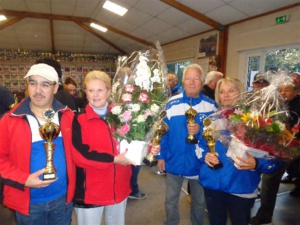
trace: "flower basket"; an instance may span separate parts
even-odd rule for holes
[[[147,149],[152,137],[148,135],[154,122],[159,116],[160,112],[164,107],[170,95],[170,91],[166,82],[166,66],[163,57],[162,50],[157,42],[156,49],[150,47],[144,50],[134,52],[128,56],[123,56],[118,58],[118,67],[112,85],[112,106],[111,111],[107,114],[106,119],[111,126],[114,127],[113,132],[114,137],[121,142],[121,152],[126,148],[122,146],[127,146],[128,150],[127,157],[131,157],[139,166],[148,151],[141,149]],[[144,148],[141,148],[142,144],[136,141],[144,142]]]
[[[244,158],[246,157],[245,152],[247,152],[254,157],[281,160],[287,160],[297,158],[300,154],[300,140],[295,137],[299,130],[299,120],[291,127],[289,120],[293,112],[288,111],[284,101],[278,91],[278,87],[287,83],[293,82],[289,77],[282,73],[274,74],[273,80],[269,86],[259,90],[241,93],[237,98],[233,106],[229,108],[221,108],[210,117],[213,122],[215,133],[215,138],[228,146],[227,156],[231,158],[235,161],[237,156]],[[218,125],[221,119],[222,126]]]

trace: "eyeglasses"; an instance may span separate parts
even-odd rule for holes
[[[37,83],[39,82],[33,80],[29,80],[28,83],[29,86],[33,88],[37,87],[38,86],[39,86],[43,89],[48,89],[51,87],[49,86],[56,85],[56,82],[52,83],[46,82]]]

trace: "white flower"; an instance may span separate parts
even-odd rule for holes
[[[255,111],[251,112],[250,116],[252,119],[255,118],[259,117],[260,113],[258,111]]]
[[[136,123],[145,122],[145,116],[144,115],[140,115],[134,120],[138,122]]]
[[[120,106],[114,106],[111,110],[112,113],[116,115],[122,114],[121,113],[122,111],[122,107]]]
[[[275,122],[279,127],[281,131],[287,130],[286,129],[286,125],[283,123],[279,121],[275,121]]]
[[[158,112],[159,108],[159,106],[155,104],[152,104],[150,108],[151,112],[154,113],[154,114]]]
[[[161,80],[159,76],[155,76],[151,77],[151,79],[152,83],[157,82],[157,83],[161,83]]]
[[[153,70],[153,75],[155,76],[159,76],[160,74],[160,70],[156,68],[156,69]]]
[[[131,111],[135,112],[140,111],[140,105],[138,104],[133,104],[131,108]]]

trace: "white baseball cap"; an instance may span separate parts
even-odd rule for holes
[[[58,84],[59,79],[56,71],[53,67],[43,63],[39,63],[41,64],[36,64],[32,66],[24,78],[26,78],[33,75],[37,75],[43,77],[52,82],[56,82]]]

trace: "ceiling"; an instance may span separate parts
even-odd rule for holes
[[[0,49],[23,49],[35,51],[54,52],[58,51],[76,53],[123,54],[144,48],[158,40],[162,45],[168,43],[207,31],[212,29],[223,30],[226,25],[263,14],[288,6],[299,4],[299,0],[174,0],[110,0],[128,8],[128,12],[122,17],[103,9],[104,0],[0,0],[0,14],[5,14],[9,19],[0,23]],[[108,28],[106,34],[89,27],[89,22],[95,22]]]

